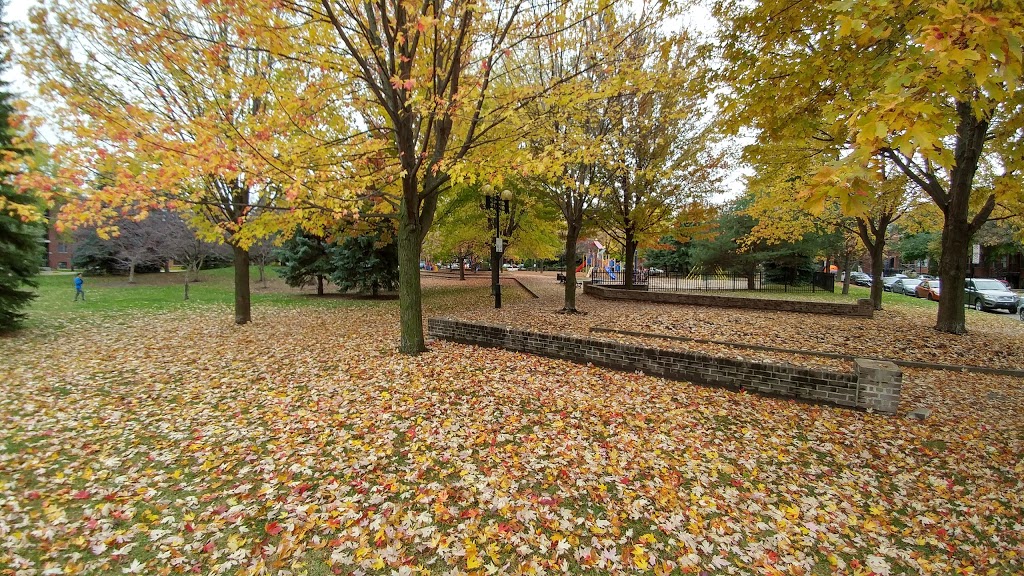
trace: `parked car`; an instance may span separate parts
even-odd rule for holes
[[[922,282],[917,279],[903,278],[895,281],[891,287],[891,292],[911,296],[917,296],[915,289]]]
[[[918,297],[925,298],[929,300],[938,301],[940,296],[940,281],[937,279],[932,279],[921,282],[916,288],[916,294]]]
[[[665,274],[665,270],[658,268],[653,267],[648,269],[649,274],[653,276],[656,275],[661,275]]]
[[[850,272],[850,282],[858,286],[871,287],[873,282],[872,278],[869,274],[862,272]]]
[[[892,285],[898,280],[907,278],[907,276],[902,274],[898,274],[893,276],[885,276],[881,279],[883,286],[883,291],[892,291]]]
[[[965,302],[976,310],[980,311],[998,309],[1005,309],[1012,313],[1016,313],[1020,304],[1020,300],[1017,294],[1007,289],[1002,283],[995,279],[983,279],[976,278],[965,280]]]

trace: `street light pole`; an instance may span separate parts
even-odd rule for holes
[[[501,236],[500,217],[503,209],[505,214],[509,214],[509,202],[513,196],[510,190],[495,191],[492,185],[488,184],[482,187],[482,192],[485,197],[485,210],[490,212],[493,204],[494,216],[494,227],[495,235],[491,244],[491,267],[492,291],[496,309],[501,309],[501,292],[500,279],[501,257],[504,248]]]

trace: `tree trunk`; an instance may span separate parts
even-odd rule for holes
[[[565,241],[565,260],[566,264],[565,281],[564,304],[561,311],[565,313],[574,313],[578,312],[575,305],[576,287],[576,244],[578,240],[579,230],[575,225],[569,224]]]
[[[872,284],[870,292],[870,297],[875,310],[882,310],[883,283],[881,279],[883,274],[884,264],[884,235],[868,246],[871,263],[871,268]]]
[[[400,319],[401,340],[399,350],[405,354],[415,355],[426,351],[422,317],[422,294],[420,282],[419,260],[421,247],[419,226],[415,223],[415,216],[407,213],[404,199],[399,217],[398,243]]]
[[[959,101],[956,106],[959,117],[953,169],[951,173],[947,202],[938,206],[943,210],[944,220],[941,242],[942,252],[939,270],[942,281],[942,296],[939,301],[935,330],[962,335],[966,332],[964,306],[965,275],[968,267],[968,250],[973,233],[986,221],[994,206],[994,197],[990,197],[984,206],[972,220],[969,216],[969,201],[977,168],[989,126],[987,119],[977,119],[971,102]]]
[[[240,325],[251,322],[251,299],[249,269],[249,254],[247,250],[238,246],[232,246],[233,252],[234,276],[234,300],[235,322]]]
[[[501,258],[501,253],[497,252],[496,247],[492,244],[490,252],[491,284],[491,295],[494,299],[496,308],[500,307],[500,298],[496,296],[497,292],[500,291],[500,280]]]
[[[970,243],[969,227],[965,209],[963,218],[953,218],[947,217],[944,223],[941,241],[942,256],[939,268],[939,275],[942,280],[942,292],[938,307],[936,330],[956,334],[966,333],[964,306],[965,294],[965,275],[967,271],[969,259],[968,254]]]
[[[259,281],[266,287],[266,282],[264,268],[265,268],[265,264],[261,258],[258,262]]]
[[[842,292],[843,295],[849,295],[850,278],[851,274],[850,267],[850,260],[851,258],[849,250],[845,250],[843,256],[844,260],[843,265],[844,272],[844,276]]]
[[[184,278],[184,300],[189,300],[190,280],[190,276],[193,271],[193,267],[191,264],[187,264],[183,274]]]
[[[128,284],[135,284],[135,267],[136,265],[134,261],[132,261],[129,266],[129,273]]]
[[[635,284],[635,259],[637,244],[635,240],[633,231],[630,229],[624,230],[624,246],[625,266],[623,272],[625,273],[624,282],[625,289],[632,289]]]
[[[459,277],[460,281],[465,281],[465,258],[461,256],[458,263],[459,265]]]
[[[324,276],[320,274],[316,275],[317,287],[317,296],[323,296],[324,292]]]

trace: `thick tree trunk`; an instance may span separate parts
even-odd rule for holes
[[[460,258],[458,263],[459,265],[459,269],[460,281],[465,281],[465,257]]]
[[[135,263],[134,261],[130,263],[129,268],[129,274],[128,283],[130,284],[134,284],[135,282]]]
[[[249,254],[247,250],[238,246],[232,246],[233,250],[234,278],[234,300],[235,322],[240,325],[245,324],[251,321],[251,299],[249,269]]]
[[[965,292],[965,275],[968,269],[970,236],[965,209],[963,218],[953,218],[947,217],[944,223],[941,244],[942,255],[939,268],[939,275],[942,280],[942,292],[938,307],[936,330],[956,334],[966,333],[964,306]]]
[[[578,240],[579,228],[570,223],[567,232],[565,242],[565,260],[566,264],[564,301],[562,312],[569,313],[576,313],[577,311],[575,304],[576,300],[576,262],[576,245]]]
[[[869,250],[869,256],[871,260],[871,267],[872,285],[870,293],[870,297],[875,310],[882,310],[883,283],[881,279],[884,267],[884,236],[868,246]]]
[[[420,282],[419,260],[421,248],[420,231],[413,215],[408,215],[403,201],[399,219],[398,242],[399,276],[400,322],[401,337],[399,351],[405,354],[415,355],[426,351],[422,317],[422,294]]]
[[[316,275],[317,283],[317,292],[318,296],[323,296],[324,292],[324,279],[323,275]]]
[[[976,172],[989,125],[987,120],[976,118],[971,102],[957,102],[957,110],[959,118],[953,169],[951,173],[947,202],[939,206],[944,215],[943,231],[941,240],[942,252],[939,270],[942,281],[942,296],[939,301],[935,330],[962,335],[966,332],[964,306],[965,275],[968,267],[968,248],[974,232],[986,221],[994,206],[994,198],[990,197],[984,206],[972,220],[969,216],[969,201]]]
[[[637,245],[632,230],[626,229],[624,236],[624,246],[625,266],[623,271],[625,274],[625,280],[624,285],[626,289],[630,289],[634,287],[635,283],[635,260]]]

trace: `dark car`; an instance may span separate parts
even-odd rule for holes
[[[870,287],[872,286],[872,277],[864,272],[850,272],[850,282],[857,286]]]
[[[965,302],[976,310],[981,311],[999,309],[1005,309],[1012,313],[1016,313],[1020,304],[1018,296],[1003,285],[998,279],[966,279],[965,286]]]

